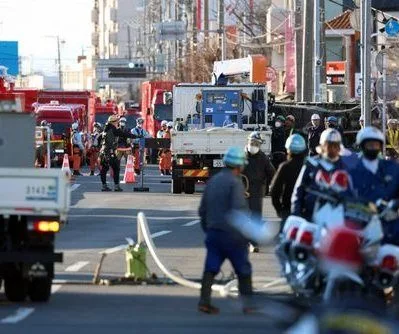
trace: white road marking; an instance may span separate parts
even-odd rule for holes
[[[98,252],[101,254],[108,254],[106,255],[112,254],[121,250],[126,249],[127,245],[126,244],[122,244],[124,245],[120,245],[109,249],[107,249],[104,251]]]
[[[191,221],[182,225],[182,226],[186,226],[187,227],[195,225],[201,222],[199,221],[201,220],[193,220],[195,221]]]
[[[80,261],[72,265],[67,267],[65,270],[67,272],[76,272],[83,268],[85,266],[89,264],[89,262],[87,261]]]
[[[153,238],[155,238],[171,233],[171,231],[163,230],[165,231],[161,231],[151,234],[152,239]]]
[[[68,215],[68,218],[84,218],[88,217],[99,218],[116,218],[133,219],[137,218],[137,215],[111,215],[113,214],[107,215],[89,214],[83,215],[75,214],[72,214]],[[147,219],[150,220],[166,220],[164,221],[173,220],[183,220],[194,219],[198,217],[189,217],[185,216],[171,217],[164,217],[148,216]]]
[[[70,189],[72,193],[73,190],[74,191],[80,187],[80,184],[73,184]]]
[[[15,324],[25,319],[26,318],[36,310],[33,308],[18,308],[16,312],[16,313],[1,320],[1,323],[4,324]]]
[[[52,295],[53,294],[54,294],[59,291],[62,287],[62,285],[58,284],[53,284],[51,288]]]

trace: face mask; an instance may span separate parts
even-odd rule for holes
[[[368,160],[376,160],[380,152],[380,150],[373,149],[371,150],[364,149],[363,152],[364,157]]]
[[[278,128],[282,126],[282,123],[280,122],[275,122],[275,127]]]
[[[248,148],[248,152],[253,155],[257,154],[259,152],[260,148],[256,146],[249,145]]]
[[[339,157],[339,156],[332,158],[326,153],[323,153],[322,155],[323,159],[328,160],[326,161],[334,162],[338,161]]]
[[[137,124],[137,127],[142,128],[142,124]]]

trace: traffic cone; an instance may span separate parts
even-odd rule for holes
[[[64,171],[66,176],[71,180],[72,176],[72,174],[69,163],[69,159],[68,154],[64,154],[64,157],[62,166],[61,170]]]
[[[136,182],[135,178],[134,167],[133,156],[131,155],[129,155],[127,161],[124,176],[122,183],[128,184],[130,183],[134,183]]]

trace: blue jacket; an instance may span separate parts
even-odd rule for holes
[[[387,201],[399,198],[399,166],[395,161],[379,160],[378,169],[376,174],[374,174],[367,169],[363,164],[363,163],[361,158],[355,168],[351,170],[351,174],[353,183],[354,190],[357,196],[364,199],[375,203],[379,199],[383,199]],[[385,241],[392,243],[399,244],[399,220],[395,220],[384,224]]]
[[[306,161],[305,165],[303,166],[296,183],[294,189],[291,200],[291,214],[293,215],[300,216],[308,220],[312,218],[316,197],[307,191],[308,188],[317,189],[318,187],[315,181],[315,176],[319,170],[323,170],[331,175],[337,170],[345,170],[348,168],[341,158],[333,163],[326,160],[320,157],[309,157]]]
[[[202,227],[205,231],[209,229],[215,229],[236,234],[226,218],[226,215],[233,210],[239,210],[237,211],[247,210],[247,205],[244,193],[245,191],[243,184],[240,178],[233,175],[231,171],[225,168],[209,180],[206,187],[200,204],[199,213]]]
[[[367,169],[363,164],[362,159],[359,159],[357,165],[350,172],[352,178],[354,190],[357,196],[366,200],[374,202],[379,199],[389,200],[399,198],[399,166],[395,161],[379,160],[378,169],[376,174],[374,174]]]

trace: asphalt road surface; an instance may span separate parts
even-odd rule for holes
[[[274,326],[270,318],[264,315],[243,316],[238,298],[224,298],[214,293],[215,304],[221,308],[221,315],[211,316],[198,313],[196,308],[200,291],[175,285],[92,285],[93,274],[103,251],[107,251],[100,278],[105,279],[123,277],[126,269],[124,248],[127,237],[136,240],[137,234],[136,216],[142,210],[146,215],[159,255],[166,266],[186,278],[197,280],[201,277],[205,252],[203,245],[204,236],[199,225],[197,210],[203,186],[197,185],[197,193],[193,195],[170,195],[170,178],[158,175],[157,169],[153,166],[146,171],[145,184],[151,190],[147,193],[133,192],[134,184],[123,185],[125,193],[101,193],[99,176],[83,176],[73,180],[69,223],[57,237],[56,249],[64,252],[64,263],[56,265],[56,276],[53,287],[53,294],[50,302],[45,304],[31,303],[14,304],[6,301],[4,294],[0,292],[0,333],[14,334],[27,333],[31,334],[52,333],[162,333],[277,333],[282,331]],[[273,247],[268,247],[251,256],[255,276],[263,281],[275,281],[279,276],[277,263],[273,253]],[[164,277],[147,252],[147,267],[161,279]],[[265,216],[276,221],[275,213],[270,204],[270,200],[266,198],[264,208]],[[233,269],[226,263],[219,278],[227,280]]]

